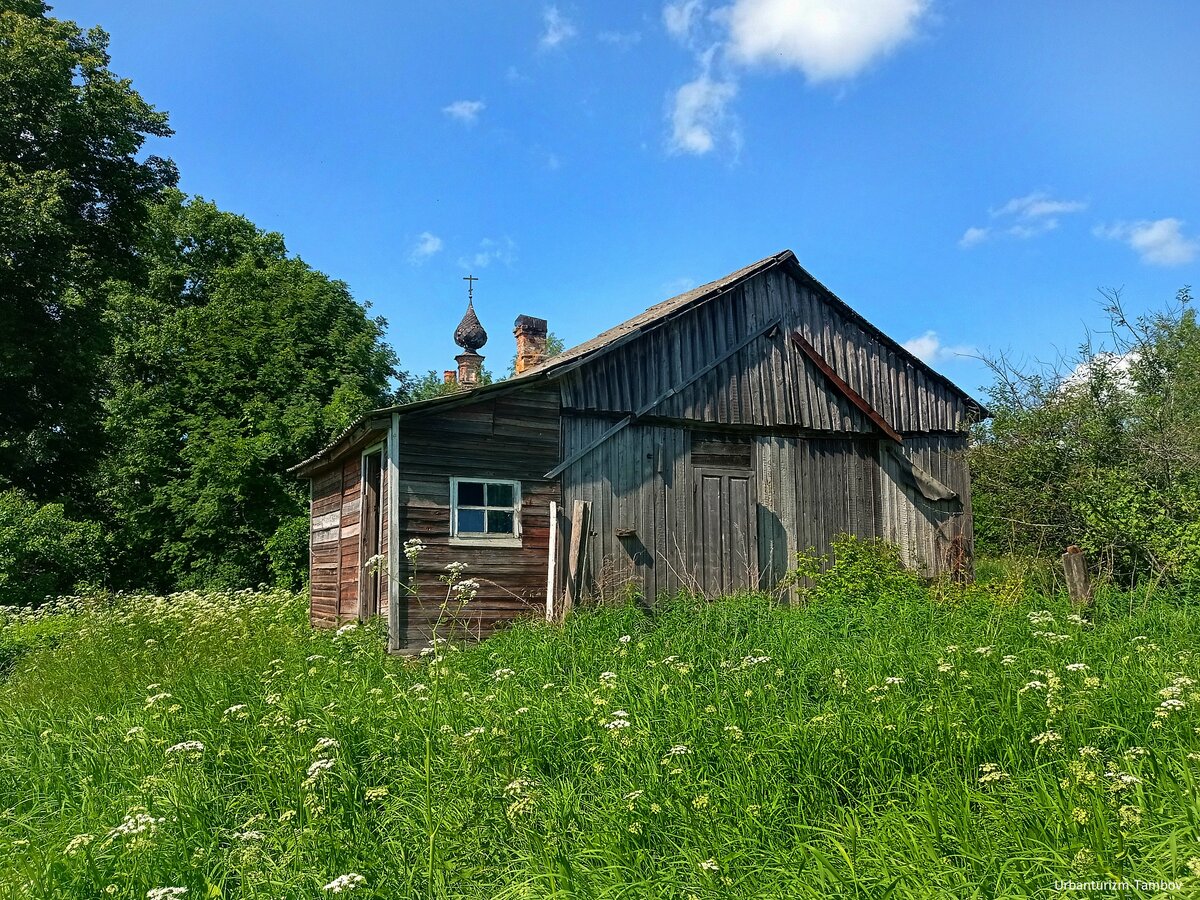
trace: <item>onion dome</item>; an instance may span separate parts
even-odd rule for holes
[[[473,308],[473,302],[469,301],[467,309],[461,321],[454,332],[454,342],[468,352],[474,352],[486,344],[488,337]]]

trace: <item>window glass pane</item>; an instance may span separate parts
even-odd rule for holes
[[[484,506],[484,484],[480,482],[472,482],[460,481],[458,484],[458,502],[460,506]]]
[[[513,513],[509,511],[488,510],[487,515],[487,532],[490,534],[513,534]]]
[[[484,533],[484,512],[481,510],[458,510],[458,533]]]
[[[489,483],[487,486],[487,506],[513,507],[513,486],[510,484]]]

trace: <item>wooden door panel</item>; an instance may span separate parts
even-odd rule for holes
[[[717,596],[755,587],[757,583],[756,505],[752,475],[741,471],[726,471],[698,467],[695,471],[695,489],[694,532],[692,538],[692,569],[698,589],[707,596]]]

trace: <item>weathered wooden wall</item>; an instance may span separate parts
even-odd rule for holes
[[[785,268],[775,268],[756,276],[595,359],[565,373],[560,380],[563,408],[582,411],[635,412],[777,319],[782,323],[774,338],[761,337],[656,407],[655,415],[714,424],[790,426],[817,431],[868,432],[873,428],[845,398],[831,390],[825,377],[787,341],[788,332],[799,329],[847,383],[860,394],[898,431],[955,431],[967,422],[971,411],[962,396],[942,379],[935,377],[849,315],[816,282],[801,282]]]
[[[384,436],[384,432],[375,432],[351,447],[311,478],[310,525],[310,617],[314,624],[335,625],[356,619],[359,615],[359,584],[361,568],[361,512],[362,450]],[[384,511],[385,521],[381,541],[385,557],[387,550],[386,505]]]
[[[337,620],[340,575],[340,529],[342,482],[342,470],[339,464],[314,476],[311,481],[310,522],[310,618],[314,624],[331,625]]]
[[[878,440],[873,436],[809,436],[770,434],[751,435],[659,424],[628,426],[563,472],[563,500],[567,510],[576,499],[592,502],[591,539],[588,546],[588,573],[593,592],[619,590],[622,582],[632,578],[649,598],[697,585],[693,537],[696,469],[713,466],[746,470],[753,475],[757,521],[759,586],[770,589],[793,565],[796,552],[812,547],[825,553],[834,537],[843,532],[869,538],[884,534]],[[607,416],[563,415],[564,455],[588,444],[612,424]],[[725,441],[728,451],[714,454],[714,441]],[[634,530],[632,537],[617,533]]]
[[[969,467],[966,456],[968,440],[964,434],[908,435],[898,450],[905,459],[915,463],[959,495],[955,500],[928,500],[920,492],[905,471],[905,467],[885,446],[880,455],[882,475],[881,501],[883,509],[881,536],[900,547],[907,564],[926,575],[932,575],[952,570],[953,539],[960,535],[969,559],[973,532]]]
[[[521,615],[544,615],[549,531],[549,502],[560,499],[559,483],[542,478],[559,460],[559,401],[556,389],[531,389],[423,415],[402,416],[400,423],[399,540],[420,538],[427,548],[418,562],[416,577],[417,597],[402,600],[405,645],[413,648],[427,643],[446,595],[446,586],[437,580],[449,562],[466,562],[468,576],[482,582],[477,598],[463,612],[460,623],[471,635],[486,636],[500,624]],[[452,545],[450,538],[450,480],[451,476],[521,480],[521,546],[517,548]],[[404,559],[399,572],[405,583],[413,575]]]
[[[795,564],[796,553],[812,549],[825,554],[836,536],[846,533],[868,539],[880,536],[883,527],[878,458],[879,440],[873,437],[801,437],[772,435],[758,438],[756,462],[759,476],[759,554],[765,587],[776,584]]]

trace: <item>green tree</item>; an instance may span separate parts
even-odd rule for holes
[[[48,596],[57,596],[98,584],[103,570],[104,554],[104,536],[101,527],[93,522],[80,522],[69,517],[61,504],[39,504],[16,490],[0,491],[0,605],[36,604]]]
[[[177,179],[173,164],[156,156],[140,157],[146,137],[170,135],[166,115],[151,108],[128,83],[109,70],[108,37],[100,28],[84,32],[73,23],[48,17],[46,5],[36,0],[0,0],[0,485],[20,486],[40,501],[83,496],[101,436],[96,371],[108,348],[108,335],[102,326],[103,282],[112,277],[137,280],[135,248],[145,222],[147,203]]]
[[[1175,582],[1200,582],[1200,401],[1200,330],[1189,289],[1184,288],[1165,310],[1135,318],[1127,315],[1118,291],[1103,292],[1110,328],[1102,349],[1086,342],[1073,366],[1065,370],[1025,371],[1001,358],[990,360],[996,378],[989,397],[994,419],[976,428],[971,455],[977,542],[983,552],[1057,554],[1070,543],[1081,546],[1118,579],[1127,582],[1145,578]]]
[[[111,448],[103,467],[103,494],[115,519],[119,582],[162,587],[253,584],[270,579],[287,581],[308,531],[296,521],[307,513],[305,488],[286,469],[323,446],[365,410],[392,402],[396,358],[382,339],[385,323],[355,302],[344,283],[330,279],[287,253],[280,235],[262,232],[246,219],[173,192],[153,210],[142,250],[148,269],[144,284],[113,284],[108,318],[115,338],[108,374],[105,432]]]

